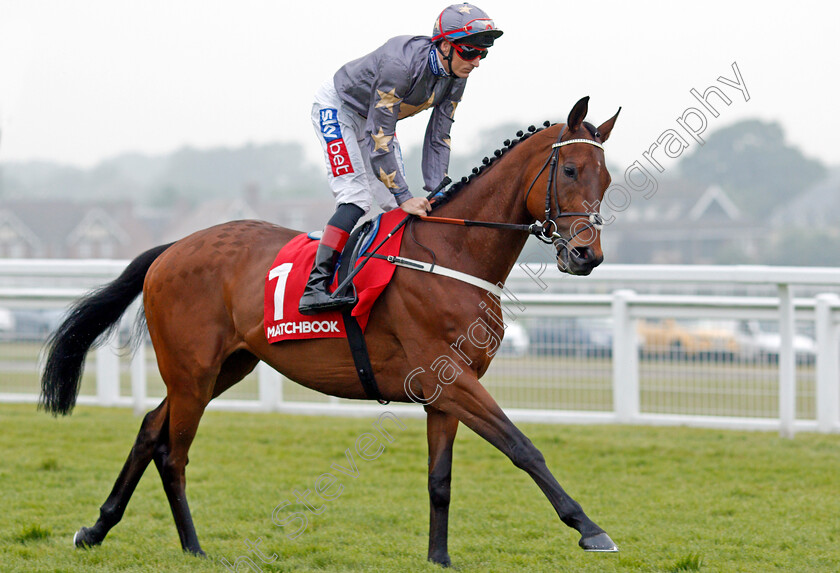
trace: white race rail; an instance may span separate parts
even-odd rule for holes
[[[840,269],[786,267],[740,266],[605,265],[586,278],[565,278],[549,266],[521,265],[511,275],[507,286],[516,295],[521,317],[572,316],[612,317],[613,328],[612,377],[612,411],[572,411],[505,408],[513,420],[570,423],[619,423],[687,425],[718,428],[779,430],[782,436],[792,437],[796,431],[840,432],[840,296]],[[635,323],[637,318],[725,318],[731,316],[779,321],[782,342],[778,366],[778,418],[753,418],[722,416],[663,414],[642,411]],[[0,306],[64,306],[91,288],[115,278],[129,261],[79,260],[0,260]],[[341,415],[365,415],[378,413],[382,407],[374,404],[333,400],[328,403],[303,402],[284,400],[280,375],[261,362],[258,371],[258,400],[215,400],[210,406],[219,409]],[[120,360],[114,348],[107,346],[96,350],[96,395],[79,397],[79,403],[107,406],[132,406],[139,414],[158,402],[147,397],[146,350],[142,344],[131,360],[131,397],[119,395]],[[796,358],[793,347],[796,320],[814,322],[818,351],[816,361],[816,420],[796,419]],[[775,289],[777,296],[715,296],[638,294],[626,286],[633,283],[647,286],[675,284],[700,285],[761,285]],[[542,294],[548,285],[564,278],[575,282],[588,281],[594,285],[622,284],[607,294]],[[38,395],[6,393],[0,387],[0,402],[35,402]],[[417,405],[392,405],[388,408],[408,416],[423,416],[423,410]],[[794,289],[805,286],[827,291],[808,298],[794,298]]]

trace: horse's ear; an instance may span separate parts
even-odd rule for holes
[[[588,110],[588,106],[589,96],[585,96],[576,103],[570,112],[567,121],[567,126],[569,131],[572,132],[576,131],[581,125],[585,118]]]
[[[604,142],[609,138],[610,133],[613,128],[619,114],[621,110],[620,106],[617,113],[611,118],[598,127],[597,130],[601,135],[601,141]]]

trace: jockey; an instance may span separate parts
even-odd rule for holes
[[[345,65],[316,92],[311,118],[324,152],[330,186],[338,208],[327,224],[317,249],[314,265],[299,305],[300,313],[312,314],[353,304],[355,298],[344,296],[330,297],[328,290],[338,257],[359,218],[370,210],[374,199],[385,212],[399,207],[409,214],[424,215],[432,209],[425,196],[413,197],[406,184],[401,152],[395,132],[397,121],[426,109],[433,108],[426,130],[422,156],[424,190],[433,191],[447,174],[450,154],[450,130],[455,110],[462,97],[468,77],[502,32],[482,9],[468,3],[448,6],[436,19],[432,36],[401,36],[393,38],[371,53]]]

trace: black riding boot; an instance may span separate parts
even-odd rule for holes
[[[331,310],[353,305],[356,301],[355,296],[342,296],[343,293],[333,298],[328,291],[335,269],[336,262],[348,239],[350,232],[360,217],[364,214],[364,210],[357,205],[341,203],[323,230],[323,234],[317,249],[314,265],[299,304],[299,313],[311,315],[326,310]]]
[[[299,311],[303,314],[311,315],[328,310],[334,310],[353,305],[356,301],[355,296],[340,296],[332,297],[327,290],[332,280],[336,262],[341,252],[336,250],[322,243],[318,246],[313,268],[299,303]]]

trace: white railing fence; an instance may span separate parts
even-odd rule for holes
[[[504,346],[482,381],[514,421],[680,425],[720,428],[775,430],[790,438],[797,431],[840,432],[840,276],[840,270],[784,267],[623,265],[605,265],[586,278],[570,278],[571,289],[600,293],[558,292],[548,286],[560,280],[558,271],[523,265],[512,273],[503,301],[508,324],[518,323],[532,335],[530,347],[512,352]],[[82,293],[117,276],[128,261],[0,260],[0,308],[64,308]],[[677,347],[662,355],[641,350],[640,324],[665,319],[719,321],[777,321],[778,359],[763,362],[726,353],[689,354],[689,349]],[[78,403],[106,406],[131,406],[138,414],[158,404],[163,394],[151,347],[143,343],[131,357],[121,356],[116,340],[92,352],[86,376],[95,375],[84,387]],[[252,389],[215,400],[210,407],[218,409],[340,415],[366,415],[378,413],[382,407],[374,403],[331,399],[298,387],[261,362],[255,374],[239,384]],[[37,402],[37,361],[0,356],[0,402]],[[596,352],[583,341],[572,348],[534,339],[539,328],[559,331],[562,320],[598,320],[609,326],[609,345]],[[764,296],[705,294],[666,294],[669,285],[679,285],[681,291],[704,291],[724,285],[763,287]],[[796,347],[797,325],[811,331],[817,347],[812,361],[802,361]],[[388,405],[389,409],[408,416],[425,415],[419,405]],[[6,368],[15,370],[29,381],[13,384]],[[13,332],[5,337],[7,345],[16,343]],[[123,320],[132,321],[136,313],[129,311]],[[808,296],[794,298],[794,292],[808,292]],[[120,386],[127,376],[129,386]]]

